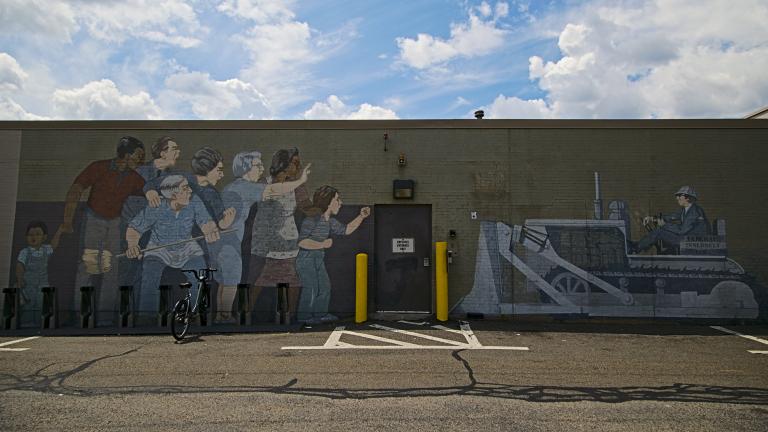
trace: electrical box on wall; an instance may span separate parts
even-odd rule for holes
[[[414,199],[414,180],[393,180],[393,199]]]

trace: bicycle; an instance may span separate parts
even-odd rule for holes
[[[188,283],[179,284],[182,289],[187,289],[186,295],[176,302],[173,309],[171,323],[171,332],[174,338],[178,341],[182,340],[188,331],[191,321],[199,315],[200,317],[201,325],[206,325],[207,321],[206,311],[209,305],[209,289],[208,282],[211,277],[211,273],[217,271],[216,269],[207,268],[197,271],[193,269],[181,271],[185,273],[192,273],[198,282],[197,297],[192,305],[192,298],[190,290],[192,284]]]

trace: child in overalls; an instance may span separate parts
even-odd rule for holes
[[[46,224],[40,221],[32,221],[27,226],[25,235],[28,246],[20,251],[16,265],[16,275],[20,298],[20,313],[19,317],[22,324],[30,323],[35,325],[39,324],[42,301],[41,287],[48,286],[48,260],[58,245],[62,230],[57,231],[49,244],[45,243],[48,238],[48,230]]]

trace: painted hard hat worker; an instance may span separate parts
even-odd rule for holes
[[[661,242],[661,249],[668,249],[672,247],[677,247],[685,236],[709,235],[709,225],[704,210],[697,204],[698,196],[694,188],[686,185],[679,188],[675,195],[677,202],[681,209],[670,214],[659,217],[648,216],[643,219],[643,224],[649,226],[654,223],[657,227],[653,229],[635,245],[630,245],[630,253],[636,253],[644,251]]]
[[[694,200],[698,198],[697,194],[694,188],[690,186],[682,186],[675,194],[676,197],[685,196],[690,197],[688,198],[693,198]]]

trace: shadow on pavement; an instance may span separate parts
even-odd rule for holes
[[[460,386],[396,388],[344,389],[301,387],[297,378],[290,379],[286,384],[278,386],[212,386],[180,385],[124,386],[89,388],[67,385],[67,379],[86,370],[98,362],[131,354],[140,349],[136,348],[120,354],[100,357],[86,362],[72,369],[48,375],[44,371],[54,365],[49,365],[28,376],[16,376],[9,374],[0,374],[0,393],[12,391],[28,391],[86,397],[110,395],[236,393],[265,393],[317,397],[331,399],[358,399],[436,397],[460,395],[519,400],[544,403],[561,402],[583,402],[621,403],[635,401],[653,401],[736,404],[745,405],[768,405],[768,389],[752,387],[730,387],[683,383],[652,387],[601,387],[534,385],[516,385],[477,381],[469,362],[461,356],[462,349],[452,352],[453,358],[462,363],[468,377],[468,384]]]

